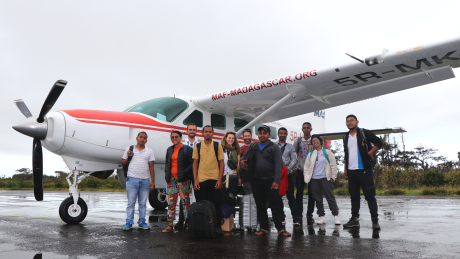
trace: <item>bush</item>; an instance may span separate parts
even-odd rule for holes
[[[385,191],[385,195],[404,195],[405,193],[405,191],[397,189],[391,189],[393,190],[389,190]]]
[[[444,196],[448,195],[448,194],[447,190],[443,189],[435,189],[433,190],[425,189],[422,191],[422,195],[440,196]]]
[[[348,189],[335,189],[334,191],[335,195],[344,196],[348,196],[350,195]]]
[[[457,171],[451,171],[445,174],[445,180],[446,184],[447,184],[453,187],[456,186],[460,186],[460,170],[455,170]]]
[[[384,188],[392,188],[401,187],[412,188],[420,186],[421,182],[421,175],[417,170],[410,168],[411,169],[406,169],[402,167],[392,166],[390,167],[377,165],[375,168],[374,173],[374,181],[376,186]]]
[[[436,187],[444,185],[446,183],[444,174],[436,170],[434,171],[430,171],[424,174],[423,178],[425,179],[423,181],[426,186],[434,186]]]

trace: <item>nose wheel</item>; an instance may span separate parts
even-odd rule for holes
[[[59,214],[61,219],[68,224],[77,224],[81,222],[86,218],[88,210],[87,204],[86,203],[83,199],[79,198],[77,204],[74,204],[74,200],[72,196],[71,196],[67,198],[61,203],[61,204],[59,208]]]

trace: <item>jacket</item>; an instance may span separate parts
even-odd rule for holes
[[[326,159],[326,164],[325,168],[327,180],[330,181],[330,179],[336,180],[337,176],[337,166],[335,156],[333,152],[328,149],[326,149],[326,153],[328,157],[329,161],[329,163]],[[304,179],[305,183],[309,183],[313,174],[313,172],[318,152],[315,148],[313,151],[310,158],[310,153],[308,154],[307,155],[304,167]]]
[[[191,147],[187,147],[187,155],[188,161],[185,160],[184,151],[184,146],[180,148],[178,155],[178,159],[177,163],[178,167],[178,182],[182,182],[193,179],[193,161],[192,157],[193,153],[193,149]],[[165,179],[167,183],[171,180],[171,158],[174,151],[174,146],[172,146],[167,149],[165,163]]]
[[[364,168],[364,170],[372,170],[375,163],[368,157],[367,152],[371,150],[373,147],[372,143],[380,149],[383,144],[380,138],[376,136],[373,132],[365,129],[357,128],[357,137],[359,153],[360,153]],[[346,165],[345,170],[348,171],[349,160],[348,145],[348,139],[349,133],[347,133],[343,139],[344,150],[345,156],[344,160]],[[362,129],[366,139],[366,143],[364,142],[361,132]]]
[[[284,145],[285,147],[285,149],[283,155],[282,153],[282,157],[284,164],[288,169],[288,174],[292,172],[292,171],[296,169],[296,165],[297,161],[295,149],[293,145],[289,143],[281,144],[278,141],[274,143],[277,144],[281,150]]]
[[[254,152],[250,152],[246,151],[241,160],[254,160],[254,178],[263,179],[274,179],[274,183],[280,184],[282,165],[282,160],[281,151],[279,147],[272,142],[270,140],[268,144],[261,152],[257,143],[254,148]]]

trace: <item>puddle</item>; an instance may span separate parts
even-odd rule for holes
[[[26,251],[21,250],[16,246],[9,244],[0,244],[0,258],[4,258],[25,259],[95,259],[96,257],[89,256],[83,255],[61,255],[49,252]]]

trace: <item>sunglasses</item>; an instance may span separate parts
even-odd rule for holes
[[[180,138],[180,136],[171,136],[171,139],[175,139]]]

